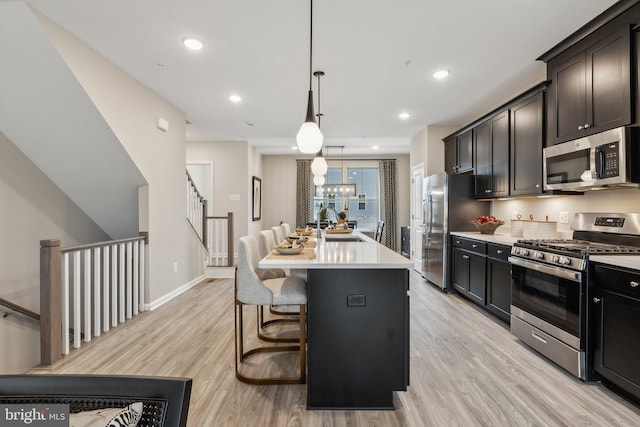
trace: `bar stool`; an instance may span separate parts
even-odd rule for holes
[[[274,226],[270,228],[274,236],[274,239],[276,243],[276,245],[281,243],[283,242],[285,238],[282,232],[282,230],[280,226]]]
[[[290,236],[291,234],[291,229],[289,224],[287,223],[281,223],[280,225],[283,235],[284,238],[286,238]]]
[[[306,382],[306,307],[307,299],[305,282],[301,279],[296,277],[290,277],[260,280],[256,272],[259,258],[258,241],[252,236],[246,236],[239,239],[238,258],[238,263],[235,274],[235,307],[234,311],[235,323],[235,361],[236,377],[242,382],[259,385],[276,384],[301,384]],[[244,352],[243,305],[254,305],[259,306],[272,304],[291,305],[298,305],[300,313],[299,320],[300,332],[298,345],[278,346],[260,346]],[[239,369],[239,359],[241,364],[247,357],[260,353],[282,351],[300,351],[300,371],[298,377],[277,377],[261,378],[251,377],[241,373]]]

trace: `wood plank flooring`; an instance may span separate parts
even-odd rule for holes
[[[306,385],[254,386],[241,383],[234,376],[233,318],[233,280],[221,279],[200,284],[175,299],[101,339],[81,353],[62,362],[52,369],[51,373],[183,376],[194,378],[189,418],[189,426],[424,426],[640,426],[640,410],[599,384],[586,384],[568,374],[531,350],[512,336],[504,325],[457,296],[444,294],[412,271],[411,278],[411,383],[408,391],[396,393],[394,397],[396,411],[306,411]],[[296,352],[259,357],[246,364],[246,368],[260,372],[284,370],[293,374],[298,367]],[[255,310],[245,308],[246,336],[255,334]]]

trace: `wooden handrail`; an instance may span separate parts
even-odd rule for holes
[[[106,241],[94,243],[79,245],[62,248],[61,251],[63,253],[87,249],[109,245],[129,242],[133,241],[144,240],[146,244],[147,236],[140,236],[138,237],[121,239],[117,240]]]
[[[15,312],[19,313],[40,322],[40,315],[28,309],[4,299],[0,297],[0,306],[3,306]]]

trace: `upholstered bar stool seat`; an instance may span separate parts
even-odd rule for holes
[[[238,252],[238,263],[235,276],[235,329],[236,377],[241,381],[253,384],[285,384],[304,383],[306,379],[306,304],[307,298],[305,281],[297,277],[281,277],[272,279],[260,280],[256,272],[260,258],[257,240],[252,236],[240,237]],[[257,347],[247,351],[244,350],[243,305],[257,305],[259,314],[261,305],[297,305],[300,313],[298,320],[300,329],[298,345],[276,346],[267,346]],[[240,372],[239,365],[248,357],[255,354],[267,352],[278,352],[281,351],[299,351],[300,357],[300,369],[298,377],[275,378],[274,377],[264,378],[250,377]]]
[[[291,234],[291,229],[289,224],[287,223],[281,223],[280,225],[283,235],[284,238],[286,238],[290,236]]]

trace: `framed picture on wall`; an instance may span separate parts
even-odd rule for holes
[[[252,186],[252,220],[257,221],[261,219],[261,179],[253,175]]]

